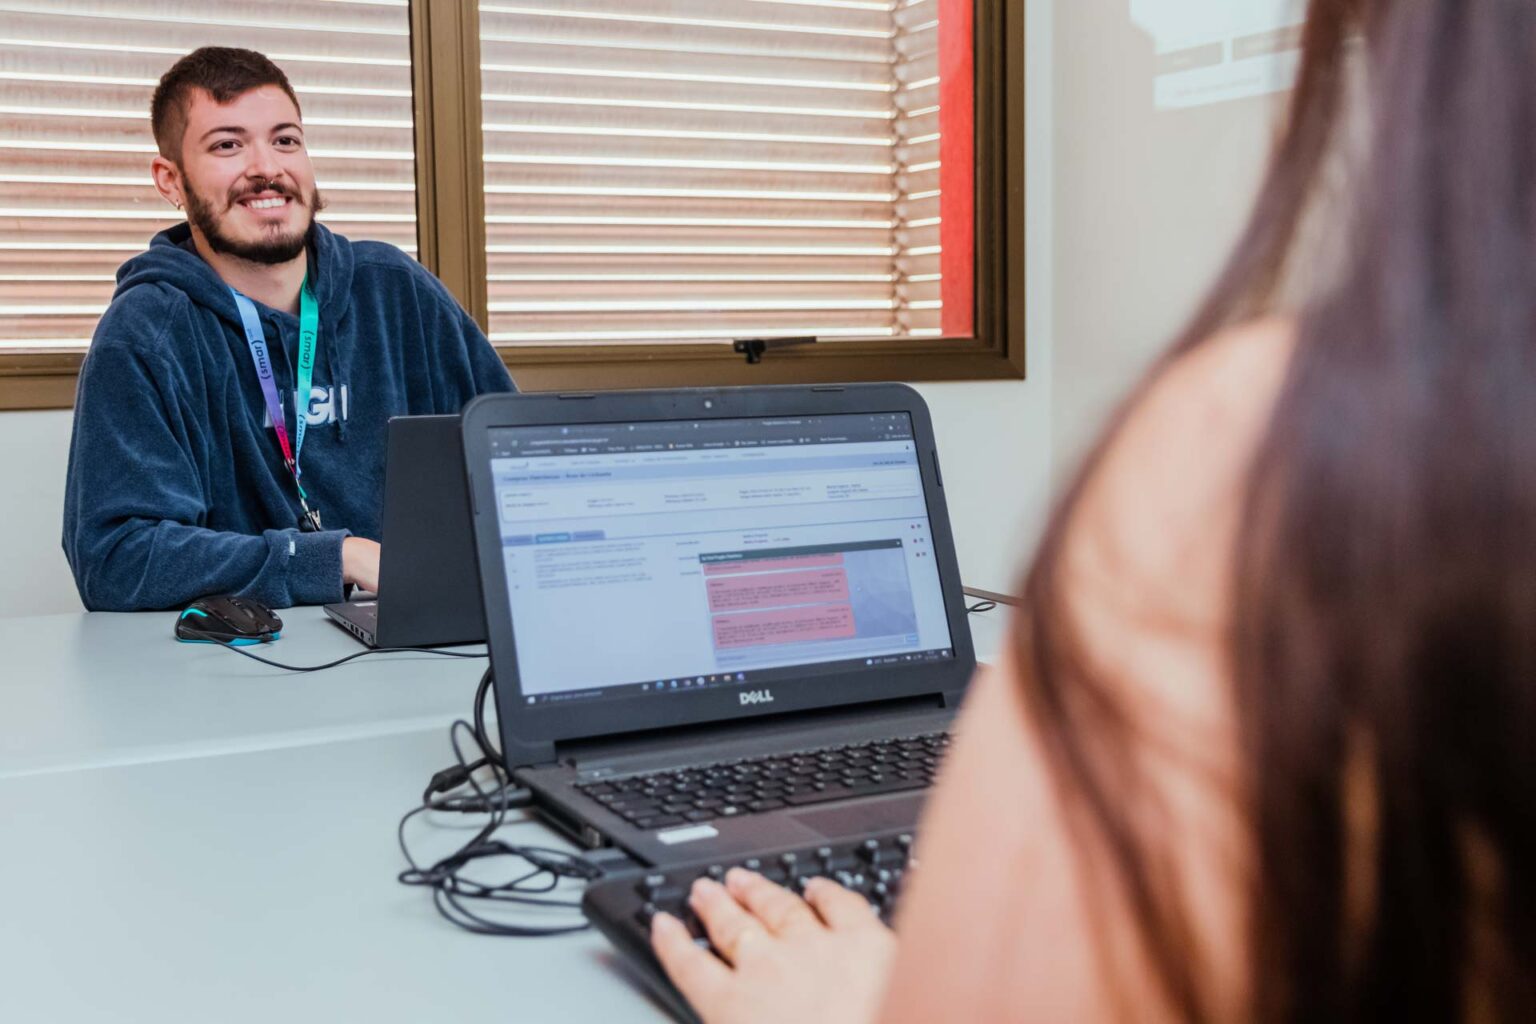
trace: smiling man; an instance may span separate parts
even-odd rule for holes
[[[400,250],[380,242],[350,242],[314,220],[321,208],[298,100],[281,69],[253,50],[208,47],[184,56],[161,79],[150,108],[157,153],[151,167],[156,187],[188,220],[153,237],[148,250],[122,266],[113,300],[98,326],[80,375],[65,501],[64,547],[86,607],[104,610],[167,609],[213,593],[240,593],[279,607],[341,600],[347,584],[377,589],[386,420],[397,414],[455,413],[478,393],[511,390],[508,373],[482,332],[437,280]]]

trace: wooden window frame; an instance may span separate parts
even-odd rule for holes
[[[850,382],[878,380],[939,381],[1022,379],[1026,376],[1024,265],[1024,0],[975,0],[975,337],[852,341],[771,351],[753,366],[726,345],[613,344],[582,346],[504,346],[499,349],[521,390],[587,391],[616,388]],[[411,0],[410,9],[419,260],[447,286],[484,329],[488,321],[482,153],[478,6],[475,0]],[[0,410],[72,408],[82,353],[78,352],[0,352]]]

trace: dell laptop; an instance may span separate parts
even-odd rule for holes
[[[485,642],[485,634],[464,472],[459,416],[449,415],[393,417],[388,424],[379,596],[323,606],[330,619],[369,647],[421,647]]]
[[[515,781],[531,790],[539,814],[586,846],[617,845],[643,863],[659,866],[912,827],[948,741],[949,725],[975,665],[929,416],[918,393],[899,384],[481,397],[463,413],[464,444],[502,747]]]

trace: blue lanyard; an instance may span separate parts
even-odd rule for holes
[[[300,522],[301,528],[312,531],[321,530],[319,511],[310,507],[301,480],[300,458],[308,419],[302,406],[307,403],[312,388],[313,368],[319,328],[318,305],[307,275],[301,289],[298,363],[296,368],[295,405],[296,420],[293,442],[291,447],[282,403],[275,384],[270,357],[259,315],[253,302],[232,287],[230,288],[242,320],[253,362],[285,463],[294,479],[303,513]]]

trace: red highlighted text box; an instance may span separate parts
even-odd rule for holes
[[[714,578],[706,581],[711,612],[739,611],[745,609],[822,602],[846,602],[849,598],[847,574],[843,569],[820,569],[809,571],[788,572]]]
[[[712,620],[715,649],[729,649],[774,644],[847,638],[855,636],[855,625],[851,605],[836,604],[789,609],[717,615]]]

